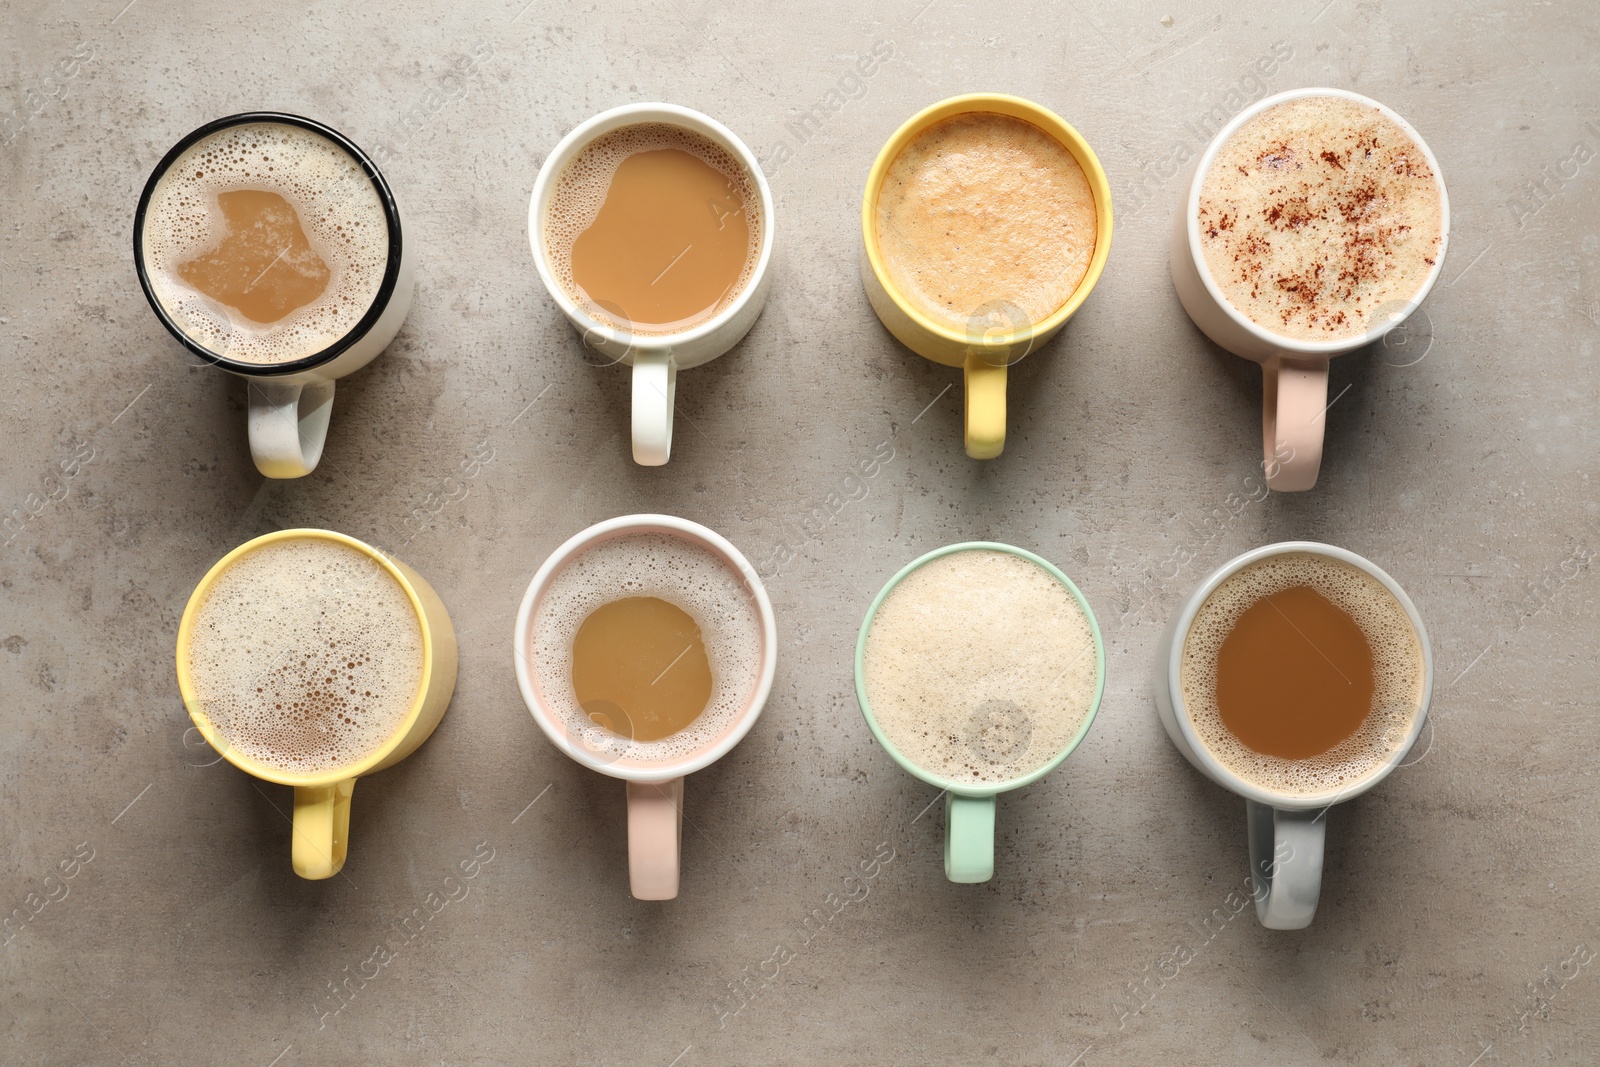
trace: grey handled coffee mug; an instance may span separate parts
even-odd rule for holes
[[[1252,890],[1260,923],[1270,929],[1302,929],[1310,924],[1318,906],[1323,872],[1326,814],[1331,806],[1367,792],[1402,765],[1422,730],[1433,691],[1433,659],[1427,633],[1415,606],[1392,577],[1363,557],[1334,546],[1313,542],[1283,542],[1248,551],[1216,570],[1187,598],[1169,622],[1158,645],[1154,681],[1155,703],[1164,728],[1181,754],[1202,774],[1245,800]],[[1377,663],[1387,653],[1407,670],[1401,696],[1374,694],[1372,708],[1355,735],[1365,746],[1336,775],[1338,747],[1312,760],[1295,761],[1248,752],[1240,739],[1226,740],[1222,700],[1197,685],[1194,678],[1220,679],[1221,670],[1207,666],[1208,657],[1220,662],[1223,652],[1213,651],[1220,620],[1234,633],[1224,610],[1207,608],[1215,592],[1225,589],[1219,600],[1242,604],[1250,589],[1272,588],[1266,580],[1253,577],[1291,557],[1305,557],[1300,566],[1338,573],[1337,563],[1356,571],[1352,585],[1373,604],[1373,611],[1357,611],[1383,637],[1368,643]],[[1285,641],[1311,641],[1286,614]],[[1287,789],[1285,778],[1321,788]],[[1305,712],[1285,702],[1286,717]],[[1202,628],[1207,637],[1201,643],[1192,638]],[[1229,583],[1249,567],[1252,573]],[[1305,655],[1318,653],[1314,643]]]

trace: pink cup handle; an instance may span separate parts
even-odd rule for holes
[[[629,863],[630,887],[634,898],[645,900],[664,900],[676,898],[679,888],[680,854],[684,779],[680,777],[666,782],[652,783],[631,781],[627,783]]]
[[[1300,491],[1312,489],[1317,480],[1323,448],[1328,382],[1328,361],[1315,359],[1303,360],[1278,356],[1263,364],[1263,421],[1264,467],[1268,488],[1278,491]]]

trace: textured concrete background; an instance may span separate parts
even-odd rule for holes
[[[0,1061],[23,1064],[602,1063],[1493,1064],[1594,1063],[1600,1029],[1600,887],[1595,734],[1596,346],[1600,308],[1600,20],[1592,6],[1320,0],[1268,15],[1242,4],[1000,5],[949,0],[747,6],[679,0],[621,8],[507,0],[466,5],[245,2],[204,11],[168,0],[0,4],[0,395],[6,547],[0,555],[0,909],[15,917],[0,951]],[[1336,363],[1322,483],[1311,493],[1257,499],[1259,371],[1208,344],[1184,316],[1165,273],[1179,162],[1250,98],[1321,83],[1383,99],[1415,123],[1443,162],[1455,227],[1443,280],[1404,338]],[[1246,874],[1242,802],[1190,771],[1160,732],[1146,682],[1162,620],[1205,572],[1246,548],[1285,538],[1322,538],[1368,555],[1405,584],[1431,627],[1439,679],[1431,726],[1408,769],[1331,815],[1329,869],[1314,927],[1269,933],[1228,903]],[[138,191],[164,150],[204,120],[255,107],[304,112],[380,154],[420,253],[414,311],[388,354],[340,386],[326,458],[311,478],[268,484],[247,456],[241,383],[188,362],[148,310],[132,272],[129,226]],[[689,780],[682,898],[636,903],[625,887],[623,786],[572,764],[540,736],[516,693],[508,643],[516,603],[541,559],[575,530],[613,515],[656,509],[709,523],[758,561],[794,554],[771,584],[783,653],[766,716],[733,755]],[[286,789],[256,783],[196,745],[176,690],[171,657],[180,609],[208,565],[249,536],[292,525],[328,527],[392,547],[439,588],[462,634],[461,676],[453,707],[427,747],[357,790],[346,876],[309,884],[290,873]],[[955,374],[899,348],[872,316],[857,278],[859,192],[873,154],[898,124],[928,102],[973,89],[1013,91],[1057,109],[1095,144],[1117,192],[1118,234],[1100,287],[1059,339],[1015,369],[1007,453],[985,465],[962,456]],[[535,170],[562,133],[601,108],[655,98],[705,109],[744,137],[767,163],[778,207],[775,289],[762,319],[738,350],[681,378],[676,454],[666,469],[636,468],[626,454],[627,375],[592,364],[536,280],[524,225]],[[1111,672],[1101,715],[1076,756],[1041,784],[1003,799],[996,879],[977,888],[944,881],[936,797],[875,748],[851,696],[850,653],[862,610],[892,571],[929,547],[981,536],[1034,548],[1073,575],[1100,616]],[[851,72],[880,41],[894,57],[859,82]]]

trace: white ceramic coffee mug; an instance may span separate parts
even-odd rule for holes
[[[134,257],[140,283],[156,316],[192,355],[248,381],[248,430],[251,452],[259,472],[270,478],[299,478],[311,472],[319,463],[326,440],[336,380],[367,365],[391,343],[407,316],[414,291],[414,251],[404,239],[398,207],[389,186],[371,159],[350,140],[328,126],[300,116],[271,112],[249,112],[215,120],[186,135],[164,156],[147,181],[136,211],[134,223]],[[331,346],[300,359],[274,364],[242,362],[212,351],[191,336],[158,297],[149,278],[143,251],[146,212],[158,181],[191,145],[225,128],[255,123],[289,125],[316,132],[340,148],[359,164],[376,191],[383,208],[388,234],[388,258],[377,295],[354,327]]]
[[[732,543],[703,525],[672,516],[646,514],[618,517],[592,526],[567,539],[539,568],[522,599],[513,636],[513,656],[520,692],[537,724],[555,746],[583,766],[627,782],[630,887],[634,898],[651,900],[672,899],[678,894],[684,777],[721,759],[749,732],[764,707],[775,676],[777,636],[770,600],[752,565]],[[655,533],[682,539],[710,552],[740,577],[758,617],[761,647],[755,682],[742,709],[710,743],[676,760],[643,760],[631,756],[631,743],[594,726],[592,735],[572,728],[546,697],[530,656],[540,604],[552,583],[566,566],[597,544],[612,538]]]
[[[734,347],[752,327],[767,300],[775,228],[771,191],[756,157],[744,143],[722,124],[695,110],[665,103],[642,103],[617,107],[590,118],[567,134],[545,160],[538,174],[530,201],[528,231],[536,268],[552,299],[588,345],[612,361],[632,366],[632,453],[640,465],[665,465],[671,450],[677,371],[707,363]],[[662,123],[690,130],[718,144],[741,163],[759,197],[762,233],[758,259],[742,292],[716,316],[685,331],[662,335],[644,335],[604,324],[587,314],[562,287],[548,261],[544,229],[549,204],[564,168],[593,140],[618,128],[643,123]]]
[[[1263,464],[1270,489],[1294,491],[1311,489],[1317,480],[1323,448],[1329,360],[1379,340],[1403,322],[1425,299],[1442,271],[1450,230],[1448,198],[1439,163],[1419,134],[1400,115],[1376,101],[1342,89],[1304,88],[1269,96],[1240,112],[1218,132],[1200,155],[1178,205],[1170,250],[1170,270],[1179,299],[1197,327],[1222,348],[1263,365]],[[1400,127],[1421,149],[1439,185],[1441,233],[1437,257],[1420,290],[1405,303],[1379,309],[1369,329],[1360,335],[1335,341],[1309,342],[1275,334],[1256,324],[1228,302],[1208,271],[1200,239],[1198,211],[1201,191],[1210,166],[1226,142],[1243,125],[1268,108],[1297,98],[1335,96],[1372,107]]]
[[[1205,776],[1246,800],[1249,855],[1258,919],[1269,929],[1299,929],[1310,925],[1320,896],[1327,808],[1370,790],[1401,765],[1422,730],[1431,699],[1433,683],[1433,659],[1427,632],[1414,605],[1395,580],[1367,559],[1338,547],[1315,542],[1285,542],[1265,546],[1238,556],[1210,575],[1185,601],[1169,623],[1158,644],[1154,688],[1157,711],[1170,738],[1187,760]],[[1417,639],[1423,666],[1420,701],[1404,738],[1396,744],[1386,760],[1339,789],[1319,794],[1288,794],[1263,787],[1231,771],[1204,745],[1186,709],[1180,683],[1181,658],[1191,625],[1204,602],[1224,581],[1245,567],[1269,557],[1292,552],[1327,557],[1369,574],[1391,593],[1407,615]]]

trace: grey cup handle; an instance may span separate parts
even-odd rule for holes
[[[1267,929],[1294,930],[1309,926],[1315,914],[1320,894],[1325,840],[1326,808],[1313,810],[1285,810],[1247,799],[1247,829],[1253,894],[1259,921]]]

